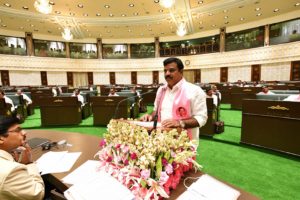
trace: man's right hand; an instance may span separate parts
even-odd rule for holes
[[[147,114],[143,115],[140,119],[140,121],[153,121],[153,116],[149,114]]]
[[[27,164],[32,163],[32,155],[30,146],[26,143],[25,145],[18,148],[19,149],[13,152],[13,156],[15,160],[16,161],[23,164]]]

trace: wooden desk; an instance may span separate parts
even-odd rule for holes
[[[242,124],[241,143],[249,144],[274,150],[295,155],[300,156],[300,135],[298,131],[300,130],[300,103],[298,102],[279,101],[263,100],[244,100],[243,103],[242,120]]]
[[[74,146],[70,147],[61,148],[58,150],[67,150],[70,152],[83,152],[79,158],[71,169],[70,172],[51,174],[46,175],[45,178],[52,184],[57,187],[60,192],[63,192],[69,188],[69,185],[62,183],[60,180],[73,171],[81,165],[88,160],[93,160],[95,155],[99,149],[99,142],[101,138],[95,136],[87,135],[76,133],[67,133],[59,131],[39,130],[28,130],[27,133],[28,138],[39,137],[47,138],[53,141],[59,141],[63,139],[66,139],[68,143],[72,144]],[[171,192],[170,200],[175,200],[179,195],[183,193],[186,189],[183,184],[184,177],[178,186],[177,189]],[[239,190],[241,193],[239,200],[258,200],[258,198],[249,193],[227,183],[225,183]],[[191,171],[192,172],[186,173],[185,177],[199,177],[204,173],[199,172],[195,173]],[[41,156],[43,152],[38,149],[33,151],[33,157],[35,160]],[[190,180],[185,183],[189,185],[196,180]],[[55,148],[52,149],[55,150]]]

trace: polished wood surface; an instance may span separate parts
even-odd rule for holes
[[[41,137],[49,139],[54,142],[57,142],[64,139],[69,143],[73,145],[69,147],[65,146],[65,147],[54,148],[50,150],[56,151],[54,150],[64,151],[68,150],[70,152],[83,152],[79,158],[69,172],[62,173],[50,174],[45,177],[51,184],[55,185],[60,192],[64,192],[70,185],[65,184],[59,181],[81,165],[88,160],[94,160],[94,156],[99,150],[99,142],[101,138],[96,136],[82,134],[76,133],[70,133],[58,131],[42,130],[27,130],[27,137],[30,138],[37,137]],[[172,191],[169,199],[173,200],[177,199],[179,195],[183,193],[186,189],[183,184],[184,177],[199,177],[204,173],[191,171],[186,173],[176,189],[176,190]],[[242,193],[238,200],[258,200],[258,198],[249,193],[227,183],[226,184],[240,191]],[[36,161],[42,154],[46,152],[39,148],[34,150],[33,151],[33,157]],[[191,185],[195,180],[190,179],[186,181],[186,185]]]
[[[258,146],[282,152],[296,155],[300,156],[300,136],[299,132],[300,128],[300,103],[298,102],[279,101],[263,100],[243,100],[242,127],[241,142],[247,144]]]

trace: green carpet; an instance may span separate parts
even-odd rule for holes
[[[263,199],[270,200],[293,200],[300,199],[300,158],[281,155],[256,148],[240,145],[239,144],[241,133],[241,111],[231,110],[229,104],[221,105],[221,118],[225,123],[225,132],[213,137],[219,140],[209,139],[201,139],[197,157],[197,161],[204,167],[203,171],[211,175],[223,180],[249,192]],[[84,134],[89,134],[101,136],[105,133],[107,127],[92,127],[92,116],[86,119],[78,126],[41,127],[40,117],[40,113],[37,108],[34,115],[27,118],[22,125],[22,128],[55,130],[69,132],[76,132]],[[148,113],[152,112],[153,107],[148,107]],[[220,140],[228,141],[233,143],[220,142]]]

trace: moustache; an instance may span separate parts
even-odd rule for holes
[[[164,79],[168,79],[168,78],[172,79],[172,77],[168,75],[164,77],[166,78]]]

